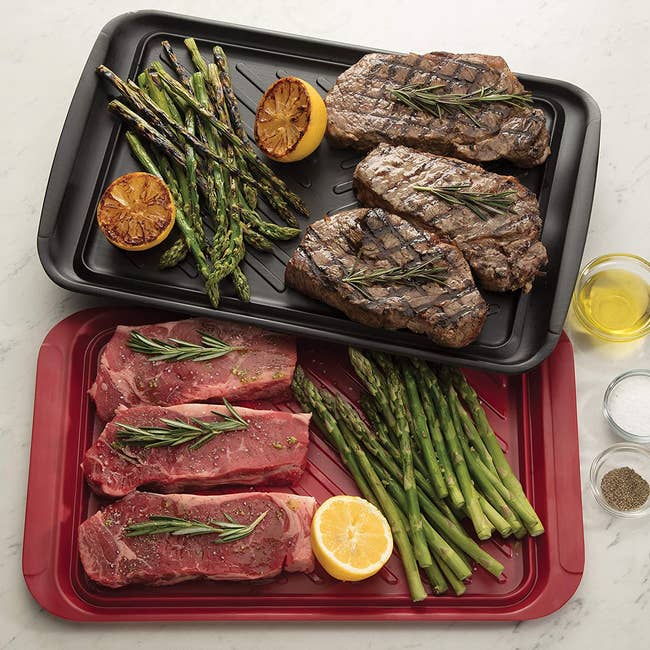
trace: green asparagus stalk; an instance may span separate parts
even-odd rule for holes
[[[469,447],[469,440],[461,433],[459,437],[465,458],[471,473],[487,500],[508,523],[511,532],[518,533],[524,527],[517,516],[511,509],[506,501],[497,490],[493,484],[493,480],[489,475],[489,471],[483,463],[478,453]],[[450,408],[456,409],[457,413],[467,415],[459,401],[454,388],[450,386],[448,393]],[[506,536],[500,529],[502,536]]]
[[[118,100],[112,100],[108,105],[109,110],[115,113],[132,127],[135,132],[144,137],[157,147],[166,155],[181,165],[185,165],[185,157],[182,151],[167,138],[151,126],[142,118]]]
[[[471,446],[475,449],[484,465],[494,474],[497,474],[492,458],[487,448],[471,418],[464,408],[458,408],[458,412],[464,432],[468,439]],[[452,386],[452,373],[450,368],[440,367],[438,373],[442,385],[445,391],[449,391]],[[458,401],[457,395],[454,400]]]
[[[281,226],[272,222],[264,221],[257,212],[248,208],[243,208],[241,211],[242,219],[261,234],[270,239],[277,240],[289,240],[295,238],[301,233],[300,229],[286,226]]]
[[[186,88],[191,89],[190,79],[192,74],[180,63],[173,50],[169,41],[163,39],[162,46],[164,51],[170,64],[179,78],[181,82]]]
[[[454,592],[456,596],[460,596],[464,594],[466,590],[466,587],[462,580],[459,579],[453,572],[449,566],[440,560],[439,565],[444,575],[448,581]],[[433,560],[439,559],[435,555]]]
[[[174,242],[161,256],[158,265],[161,270],[163,270],[175,267],[186,259],[188,252],[187,245],[183,236],[179,236]]]
[[[271,241],[263,235],[255,230],[246,222],[242,222],[242,229],[245,243],[250,246],[262,252],[269,252],[273,250],[273,245]]]
[[[440,509],[440,504],[435,503],[421,488],[419,492],[420,506],[425,517],[424,524],[426,534],[428,525],[440,532],[443,537],[460,558],[466,562],[461,552],[467,555],[495,576],[500,576],[504,569],[502,565],[479,547],[467,534],[450,511],[444,512]],[[379,463],[375,465],[376,472],[389,490],[394,483],[398,482],[400,493],[405,495],[401,486],[402,474],[401,470],[391,458],[377,445],[373,444],[373,436],[364,436],[363,441],[368,450]],[[392,491],[390,492],[394,499],[399,499],[399,495]],[[391,476],[396,480],[392,484],[390,481]]]
[[[430,566],[431,558],[422,529],[422,522],[415,479],[409,426],[406,417],[406,407],[401,390],[402,386],[401,379],[396,367],[387,356],[377,352],[374,357],[380,364],[386,375],[386,383],[396,422],[396,432],[399,440],[403,475],[403,485],[407,500],[409,524],[414,538],[414,549],[420,566]]]
[[[177,183],[173,176],[173,172],[171,166],[167,160],[163,158],[162,170],[158,170],[144,147],[135,134],[127,132],[127,140],[134,155],[146,170],[164,179],[170,188],[176,207],[176,223],[184,236],[188,247],[194,256],[199,272],[204,277],[206,292],[211,303],[217,308],[219,300],[218,284],[213,279],[211,270],[198,242],[194,232],[185,215],[179,207],[183,202],[177,190]]]
[[[196,68],[202,75],[207,76],[207,62],[203,58],[199,51],[194,38],[188,38],[183,41],[188,50],[191,56],[191,58]]]
[[[165,71],[161,71],[158,75],[162,82],[173,96],[178,96],[184,100],[200,115],[210,122],[223,138],[227,140],[232,146],[239,150],[249,167],[270,183],[285,200],[289,202],[296,211],[304,215],[308,215],[308,211],[305,205],[299,197],[288,189],[285,183],[275,175],[271,169],[257,157],[231,129],[200,105],[192,95],[178,82]]]
[[[476,492],[471,480],[458,437],[447,402],[441,390],[435,375],[428,366],[422,366],[422,375],[434,403],[440,424],[455,471],[456,476],[466,504],[466,508],[479,539],[489,539],[491,526],[480,507]]]
[[[497,438],[490,426],[484,411],[480,404],[477,394],[460,372],[454,371],[452,375],[453,383],[472,415],[475,425],[489,452],[501,480],[512,496],[511,506],[521,519],[531,536],[538,536],[544,532],[544,527],[527,498],[520,483],[512,471],[502,451]]]
[[[470,538],[448,508],[446,513],[421,490],[419,495],[421,508],[425,516],[425,530],[427,524],[441,533],[444,538],[460,558],[468,565],[460,553],[464,553],[495,576],[499,577],[505,568],[487,553]],[[363,442],[378,463],[373,464],[376,473],[387,488],[391,488],[393,498],[402,499],[406,510],[401,470],[380,445],[376,444],[377,440],[361,421],[362,428],[356,432],[363,437]],[[294,393],[305,409],[307,401],[298,380],[292,386]],[[330,398],[330,406],[338,412],[338,407],[334,406],[338,403],[334,398]],[[314,414],[315,421],[321,430],[325,432],[324,426],[317,421],[318,414]],[[349,413],[348,409],[343,408],[341,412]],[[355,427],[351,426],[349,430],[355,431]],[[301,377],[302,369],[297,376]]]
[[[217,106],[219,119],[235,131],[245,145],[252,149],[249,141],[243,129],[239,130],[241,122],[237,101],[232,90],[228,66],[225,54],[221,48],[214,48],[222,53],[220,57],[215,56],[216,63],[209,63],[207,67],[207,82],[213,96],[213,100]],[[253,186],[244,183],[242,188],[243,198],[250,209],[257,209],[257,192]],[[235,151],[236,161],[239,166],[246,166],[242,155]]]
[[[239,266],[235,266],[232,272],[232,278],[234,287],[239,299],[245,302],[249,302],[251,296],[249,283],[245,275]]]
[[[496,531],[504,538],[510,536],[513,532],[512,528],[508,522],[492,505],[480,492],[478,495],[479,503],[486,517]],[[522,526],[519,528],[525,531]]]
[[[376,401],[389,431],[396,431],[396,421],[389,404],[387,396],[384,392],[383,387],[385,383],[382,373],[371,360],[360,351],[351,347],[348,350],[351,363],[358,377],[368,391]]]
[[[416,377],[419,393],[426,416],[434,448],[443,471],[448,490],[450,500],[455,508],[460,509],[465,505],[465,501],[459,486],[452,463],[447,450],[447,446],[445,442],[441,431],[439,422],[435,412],[435,408],[423,374],[423,365],[427,365],[422,361],[415,359],[413,361],[416,373]]]
[[[360,455],[354,456],[334,418],[324,405],[316,388],[305,376],[302,368],[298,366],[294,374],[294,390],[302,394],[318,417],[320,422],[324,428],[323,432],[331,438],[344,463],[352,475],[364,498],[379,506],[389,522],[405,571],[412,599],[418,602],[426,597],[411,544],[405,524],[397,508],[365,458],[363,465],[365,473],[362,473],[357,459],[361,460]],[[373,484],[372,490],[369,481]]]
[[[401,365],[402,377],[410,411],[413,419],[413,428],[411,432],[416,440],[427,467],[429,477],[439,498],[446,498],[448,494],[447,486],[430,436],[427,420],[418,391],[415,377],[413,371],[405,360]]]
[[[448,592],[448,584],[440,567],[434,556],[432,554],[432,562],[429,567],[425,567],[423,570],[431,586],[432,591],[436,595],[442,595]]]
[[[248,148],[252,148],[251,144],[245,131],[232,86],[229,68],[225,53],[220,46],[213,47],[213,54],[218,71],[231,124],[234,131]]]
[[[205,234],[199,206],[199,197],[197,184],[196,167],[196,159],[192,147],[188,144],[185,149],[187,183],[189,191],[189,204],[190,210],[189,215],[192,226],[197,236],[197,239],[202,248],[205,244]],[[194,117],[192,113],[188,111],[186,118],[186,128],[193,133],[194,130]]]
[[[339,418],[360,443],[367,448],[370,454],[384,464],[387,470],[387,478],[382,480],[386,486],[388,481],[399,480],[400,473],[396,464],[381,447],[375,433],[368,428],[352,405],[337,395],[333,400],[334,409]],[[467,578],[471,573],[470,569],[447,543],[434,529],[426,530],[427,523],[423,522],[425,536],[432,551],[449,563],[456,574],[462,579]],[[407,499],[402,487],[395,485],[399,495],[391,494],[406,513],[407,505]]]

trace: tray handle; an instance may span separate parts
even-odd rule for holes
[[[562,256],[563,262],[560,267],[557,280],[558,291],[572,291],[575,280],[574,264],[576,259],[582,258],[588,230],[595,189],[595,181],[597,174],[601,126],[601,114],[598,106],[591,96],[581,89],[576,89],[583,98],[590,119],[586,126],[584,140],[571,208],[568,221]],[[552,309],[549,321],[549,331],[559,335],[562,331],[570,303],[570,300],[556,302]],[[586,219],[578,218],[577,213],[589,209]]]
[[[27,496],[23,550],[23,572],[30,592],[43,581],[43,574],[54,570],[54,548],[55,532],[60,523],[57,518],[61,486],[61,471],[54,472],[58,480],[53,485],[51,472],[43,471],[45,467],[61,468],[61,456],[64,445],[59,443],[65,439],[65,418],[63,402],[67,373],[61,371],[65,368],[65,354],[58,345],[44,342],[39,353],[33,420],[32,442],[30,460],[29,487]],[[52,435],[53,429],[58,435]]]

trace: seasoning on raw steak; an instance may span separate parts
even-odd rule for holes
[[[382,144],[372,151],[358,164],[354,173],[354,181],[357,197],[364,205],[379,207],[401,216],[417,226],[427,228],[439,236],[456,244],[469,264],[481,287],[493,291],[530,290],[533,281],[548,261],[546,250],[540,239],[542,225],[536,196],[513,177],[491,173],[476,165],[400,146]],[[414,186],[434,188],[461,186],[463,191],[486,195],[510,192],[511,206],[500,214],[490,213],[480,217],[466,205],[451,203],[428,192],[415,190]]]
[[[179,492],[195,488],[207,488],[224,484],[256,485],[263,484],[270,485],[293,484],[299,480],[304,471],[309,440],[308,428],[311,415],[236,407],[236,411],[248,424],[247,428],[222,432],[196,448],[191,448],[194,441],[176,446],[161,446],[147,449],[142,445],[124,441],[118,432],[126,430],[121,425],[139,428],[146,427],[166,427],[161,418],[190,423],[213,423],[224,419],[216,414],[229,415],[225,406],[204,404],[185,404],[172,407],[141,405],[129,408],[120,408],[112,421],[108,423],[97,440],[86,453],[82,466],[86,480],[95,492],[110,497],[121,497],[141,486],[163,492]]]
[[[531,167],[543,163],[549,155],[549,133],[542,110],[531,106],[512,105],[505,102],[474,102],[465,113],[452,107],[441,111],[439,116],[396,101],[391,91],[409,85],[421,87],[438,86],[434,93],[460,95],[490,92],[521,96],[525,89],[501,57],[476,54],[454,54],[443,52],[434,52],[425,55],[378,53],[367,54],[357,63],[341,74],[325,99],[328,115],[327,136],[335,144],[367,152],[381,142],[406,145],[423,150],[473,161],[488,161],[504,158],[522,167]]]
[[[309,296],[340,309],[350,318],[369,326],[390,329],[407,328],[418,333],[424,333],[439,345],[456,348],[467,345],[477,337],[487,314],[487,305],[476,288],[469,267],[456,245],[440,241],[434,234],[384,210],[360,208],[325,217],[310,226],[287,266],[285,279],[288,285]],[[409,282],[392,283],[387,275],[381,283],[376,280],[376,274],[391,269],[407,270],[431,262],[431,268],[441,267],[441,281],[414,278]],[[366,283],[350,281],[355,277],[368,276]]]
[[[266,331],[252,326],[202,318],[139,326],[119,326],[101,355],[97,378],[90,390],[100,418],[105,421],[111,420],[119,405],[130,406],[141,404],[170,405],[209,401],[225,398],[232,401],[263,399],[288,393],[296,363],[296,343],[293,337]],[[201,343],[201,333],[206,333],[240,349],[211,360],[153,361],[152,357],[132,350],[126,343],[134,330],[148,337],[167,341],[172,338],[196,344]]]
[[[310,539],[310,525],[317,504],[312,497],[289,494],[252,492],[240,494],[205,496],[177,494],[161,495],[143,492],[134,492],[91,516],[79,528],[79,549],[81,561],[88,576],[101,585],[116,588],[131,584],[168,585],[197,578],[236,581],[270,578],[284,571],[309,573],[315,568]],[[133,537],[124,536],[126,526],[148,521],[150,516],[174,517],[213,525],[230,517],[238,524],[251,524],[265,511],[265,516],[249,535],[236,541],[217,544],[217,534],[177,535],[166,533]]]

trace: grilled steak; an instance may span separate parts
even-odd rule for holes
[[[316,506],[314,498],[289,494],[253,492],[218,496],[162,495],[134,491],[125,498],[110,505],[81,524],[79,531],[79,552],[84,569],[91,579],[107,587],[116,588],[131,584],[167,585],[201,577],[213,580],[240,581],[274,577],[284,570],[291,572],[312,572],[315,565],[310,542],[310,525]],[[147,521],[152,514],[202,521],[226,521],[229,515],[238,523],[249,524],[266,510],[266,515],[250,535],[232,543],[214,544],[215,536],[210,534],[177,536],[164,534],[124,537],[125,525]]]
[[[459,249],[454,245],[442,242],[432,233],[412,225],[398,216],[376,209],[356,209],[327,217],[311,225],[287,266],[285,279],[289,286],[339,309],[352,319],[369,326],[390,329],[407,328],[418,333],[424,333],[441,346],[463,347],[478,337],[487,313],[487,308],[473,281],[470,270]],[[408,269],[430,259],[445,270],[443,282],[414,280],[408,284],[380,284],[375,281],[362,285],[345,280],[346,276],[371,273],[394,267]]]
[[[187,404],[173,407],[142,405],[127,409],[121,408],[86,454],[83,463],[84,474],[88,483],[97,493],[111,497],[121,497],[142,486],[164,492],[179,492],[191,488],[203,488],[227,484],[253,485],[264,484],[292,484],[301,478],[304,469],[309,441],[308,431],[310,415],[258,410],[237,407],[237,411],[249,424],[248,428],[224,432],[194,450],[188,444],[148,448],[134,444],[114,448],[120,424],[136,427],[164,426],[160,419],[212,422],[223,419],[214,413],[227,414],[225,406],[194,404]]]
[[[424,55],[375,53],[366,55],[357,63],[341,74],[326,98],[328,117],[327,135],[333,144],[352,147],[365,152],[382,142],[407,145],[419,149],[472,161],[487,161],[505,158],[522,167],[530,167],[543,163],[549,154],[549,133],[541,109],[512,106],[502,102],[481,103],[470,109],[470,116],[459,111],[445,112],[439,117],[396,101],[389,92],[409,84],[430,86],[444,85],[435,91],[444,94],[467,94],[486,88],[509,94],[522,94],[524,88],[501,57],[476,54],[455,54],[436,52]]]
[[[130,406],[140,404],[171,405],[216,400],[224,397],[230,400],[255,400],[279,395],[289,391],[296,363],[296,345],[293,337],[269,332],[250,326],[203,318],[134,327],[119,326],[101,355],[97,378],[90,390],[90,396],[94,399],[99,417],[105,421],[111,420],[119,405]],[[126,345],[132,329],[148,337],[167,341],[172,338],[199,344],[201,331],[233,345],[244,348],[209,361],[152,361],[151,357],[134,351]]]
[[[517,179],[488,172],[480,167],[454,159],[417,151],[406,147],[383,144],[368,154],[358,165],[353,176],[357,197],[364,205],[380,207],[405,218],[420,227],[425,227],[440,236],[454,242],[461,250],[482,287],[492,291],[529,290],[535,277],[547,261],[546,249],[539,239],[542,224],[535,195],[523,186]],[[452,204],[427,192],[413,190],[414,186],[441,187],[465,184],[475,193],[495,193],[516,190],[515,203],[503,214],[493,214],[483,219],[466,206]]]

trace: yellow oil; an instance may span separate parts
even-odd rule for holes
[[[650,318],[650,288],[643,278],[630,271],[618,269],[610,269],[595,273],[582,287],[577,297],[579,308],[586,319],[594,326],[607,334],[616,335],[633,335],[643,329]]]

